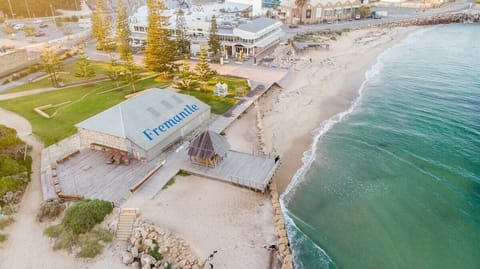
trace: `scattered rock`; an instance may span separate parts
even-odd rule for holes
[[[131,253],[127,252],[123,252],[122,257],[122,262],[126,265],[127,265],[131,264],[134,260],[134,258]]]
[[[139,257],[139,253],[138,248],[139,247],[135,246],[131,248],[131,254],[133,258],[137,258]]]
[[[141,259],[141,263],[143,264],[147,264],[151,265],[155,263],[156,261],[157,260],[153,257],[147,254],[142,254]]]
[[[140,265],[138,261],[134,261],[131,265],[130,268],[133,269],[140,269]]]

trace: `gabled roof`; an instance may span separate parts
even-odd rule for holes
[[[199,135],[190,143],[188,151],[188,155],[194,157],[205,159],[211,159],[214,155],[225,156],[227,151],[230,149],[230,145],[228,143],[225,138],[214,132],[209,130],[206,130]]]
[[[259,32],[264,29],[270,26],[275,24],[277,21],[273,19],[261,17],[253,20],[244,24],[240,25],[236,28],[247,32],[255,33]]]
[[[146,150],[150,149],[160,142],[164,136],[166,137],[184,126],[198,114],[210,109],[207,105],[192,96],[180,94],[171,91],[158,89],[154,88],[146,91],[132,98],[102,112],[77,124],[76,127],[107,134],[117,137],[124,138],[129,140],[138,146]],[[157,129],[164,125],[166,126],[161,132]],[[194,110],[187,108],[195,106]],[[168,126],[164,124],[168,122]]]

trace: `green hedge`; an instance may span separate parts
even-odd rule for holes
[[[106,216],[112,212],[112,206],[111,202],[101,200],[97,199],[93,200],[86,199],[76,203],[69,207],[66,212],[62,224],[66,230],[68,230],[76,234],[81,234],[89,231],[97,224],[103,221]]]

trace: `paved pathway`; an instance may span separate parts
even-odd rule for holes
[[[4,92],[8,90],[27,83],[32,80],[42,76],[46,74],[45,72],[41,71],[40,71],[28,75],[15,81],[2,85],[0,85],[0,93]]]

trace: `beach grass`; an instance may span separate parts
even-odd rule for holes
[[[122,88],[115,89],[117,85],[113,81],[105,81],[86,85],[69,88],[22,97],[10,100],[0,101],[0,107],[1,107],[16,113],[27,119],[31,124],[33,129],[33,133],[39,137],[46,146],[53,144],[73,134],[77,131],[74,125],[125,100],[125,96],[132,93],[130,86],[123,84]],[[164,81],[156,83],[155,78],[149,78],[135,83],[137,91],[155,87],[163,88],[170,84]],[[49,104],[55,105],[63,104],[46,112],[53,117],[49,119],[45,118],[34,112],[34,108]]]

